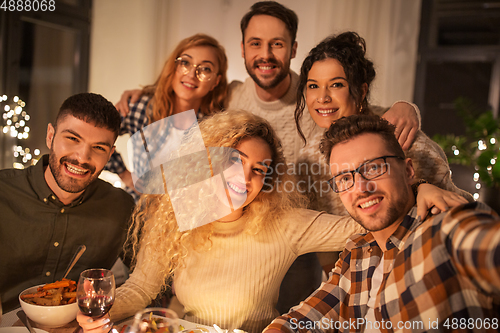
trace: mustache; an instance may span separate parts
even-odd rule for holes
[[[270,59],[262,59],[256,60],[253,64],[254,67],[256,67],[260,64],[270,64],[278,66],[280,66],[280,64],[277,60],[273,58],[268,58]]]
[[[363,195],[361,195],[357,196],[355,200],[352,202],[354,202],[353,206],[357,206],[359,205],[359,201],[364,200],[374,195],[378,195],[382,196],[383,193],[380,192],[376,190],[372,191],[374,192],[369,192],[368,190],[367,194]]]
[[[94,174],[96,170],[96,167],[90,164],[86,163],[80,163],[76,160],[68,158],[70,157],[64,156],[60,158],[60,164],[62,164],[66,162],[82,168],[87,169],[91,171],[91,174]]]

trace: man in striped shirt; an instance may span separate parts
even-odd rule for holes
[[[338,121],[330,127],[321,144],[321,151],[330,162],[333,177],[330,181],[333,190],[340,193],[342,202],[353,218],[371,232],[354,236],[348,242],[328,281],[303,302],[288,313],[274,320],[264,332],[316,332],[471,331],[475,332],[496,331],[500,329],[498,306],[500,298],[500,219],[494,211],[479,202],[462,205],[443,213],[425,218],[416,215],[415,196],[416,187],[412,186],[414,173],[411,160],[406,158],[394,135],[394,127],[377,116],[355,115]]]

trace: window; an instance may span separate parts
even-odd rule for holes
[[[0,95],[6,94],[11,99],[16,95],[26,103],[24,110],[30,115],[29,128],[30,126],[29,139],[20,140],[0,134],[0,168],[12,167],[15,160],[12,147],[17,145],[32,149],[39,148],[42,154],[48,152],[45,142],[46,125],[54,120],[60,106],[65,99],[74,93],[87,91],[91,6],[91,0],[67,0],[56,2],[56,10],[43,12],[0,12],[1,29],[0,34],[0,57],[1,61],[0,78]]]

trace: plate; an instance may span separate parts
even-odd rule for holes
[[[206,331],[207,329],[209,333],[217,333],[217,331],[212,327],[204,325],[194,323],[181,319],[179,319],[179,325],[181,325],[183,326],[185,331],[199,329],[203,329],[203,331],[208,332]]]
[[[14,327],[1,327],[0,330],[1,333],[25,333],[29,330],[25,327],[23,326],[18,326]],[[40,333],[49,333],[46,331],[38,328],[34,328],[35,332]]]
[[[212,327],[204,325],[193,323],[182,319],[178,319],[179,325],[183,326],[185,330],[181,331],[179,328],[179,333],[183,331],[187,333],[193,329],[195,333],[203,333],[197,331],[201,329],[204,333],[217,333],[217,331]],[[133,318],[129,319],[120,323],[121,324],[114,326],[121,329],[124,325],[126,325],[130,326],[133,322]],[[0,333],[4,333],[2,332],[0,331]]]

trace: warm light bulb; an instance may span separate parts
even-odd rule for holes
[[[476,202],[479,198],[479,193],[474,193],[473,196],[474,200],[476,200]]]
[[[479,179],[479,173],[474,173],[473,178],[476,183]]]

